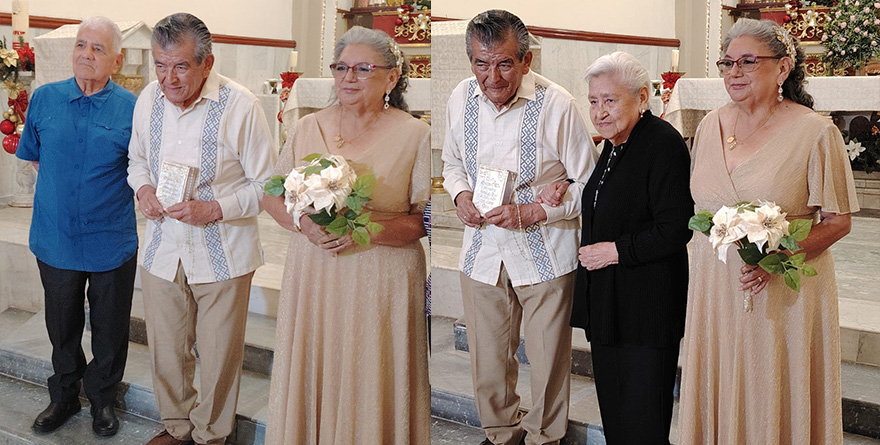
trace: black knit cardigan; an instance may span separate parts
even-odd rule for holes
[[[585,329],[588,340],[605,345],[664,347],[677,344],[683,336],[687,296],[688,264],[686,245],[693,235],[687,224],[695,209],[689,187],[690,157],[686,145],[678,132],[669,124],[647,111],[634,127],[623,150],[603,183],[593,210],[593,199],[612,147],[611,143],[606,140],[602,153],[582,195],[582,227],[581,246],[607,241],[615,241],[620,263],[590,272],[578,265],[571,325]]]

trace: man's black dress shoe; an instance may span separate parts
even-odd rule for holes
[[[104,407],[104,408],[97,410],[93,408],[92,411],[93,420],[92,424],[93,430],[98,436],[112,436],[116,434],[119,428],[119,423],[112,404]]]
[[[67,419],[80,411],[81,406],[80,401],[76,400],[68,403],[58,402],[51,402],[46,409],[38,415],[34,422],[32,427],[35,431],[42,432],[50,432],[56,429],[65,423]]]

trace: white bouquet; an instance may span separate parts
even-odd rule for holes
[[[786,285],[796,291],[800,289],[801,280],[800,275],[809,276],[817,276],[817,270],[805,262],[806,253],[789,255],[779,250],[781,246],[789,252],[797,252],[802,247],[797,243],[806,239],[812,226],[812,220],[800,219],[789,222],[785,219],[786,213],[772,201],[740,202],[732,207],[723,206],[714,214],[705,210],[699,212],[690,219],[689,228],[707,235],[720,260],[726,263],[728,249],[735,244],[740,256],[746,264],[760,266],[770,274],[782,274]],[[751,311],[750,293],[746,292],[745,310]]]
[[[322,155],[315,153],[304,158],[305,164],[294,168],[287,176],[275,175],[265,185],[265,194],[272,196],[279,196],[284,193],[287,211],[291,214],[298,228],[302,214],[307,214],[316,223],[325,227],[326,232],[342,236],[351,234],[354,241],[361,246],[370,245],[370,235],[377,233],[383,229],[381,225],[370,221],[371,212],[363,213],[364,205],[369,201],[374,188],[375,178],[373,174],[358,176],[343,157],[334,155]]]

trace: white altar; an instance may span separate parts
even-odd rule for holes
[[[857,76],[853,77],[808,77],[806,89],[814,98],[814,108],[817,112],[824,113],[836,111],[851,112],[867,112],[880,111],[880,76]],[[686,138],[694,136],[698,124],[707,113],[731,102],[721,78],[695,79],[683,78],[678,80],[667,105],[665,119],[673,125]]]
[[[282,115],[285,131],[289,129],[291,125],[304,116],[331,105],[335,102],[335,96],[333,88],[334,78],[298,78],[292,87]],[[405,94],[405,98],[411,112],[424,113],[429,113],[431,109],[431,79],[420,78],[416,79],[409,79],[409,85]]]

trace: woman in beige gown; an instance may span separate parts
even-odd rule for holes
[[[852,175],[841,136],[830,120],[810,110],[812,99],[803,90],[803,52],[795,41],[786,42],[786,33],[773,23],[742,19],[733,27],[723,45],[723,58],[719,63],[732,103],[708,114],[699,127],[694,144],[691,190],[697,209],[713,211],[742,201],[773,200],[793,219],[815,219],[810,236],[802,242],[809,263],[818,270],[819,276],[803,278],[800,293],[788,288],[780,275],[770,275],[761,269],[745,266],[734,249],[729,250],[726,264],[718,260],[706,236],[693,238],[679,417],[680,444],[839,444],[842,440],[838,306],[834,265],[829,246],[850,231],[850,213],[858,210]],[[744,291],[753,293],[754,311],[744,312]]]
[[[428,444],[430,440],[430,392],[427,367],[427,338],[424,296],[426,273],[425,254],[419,240],[425,233],[421,212],[429,197],[429,125],[405,113],[400,91],[391,95],[391,108],[383,110],[383,94],[398,82],[395,74],[406,63],[394,64],[395,56],[389,49],[389,37],[383,33],[357,27],[349,31],[339,42],[333,66],[338,104],[301,119],[289,134],[276,169],[278,174],[286,174],[309,153],[344,155],[358,175],[375,174],[377,181],[371,200],[365,208],[385,229],[372,237],[370,248],[358,247],[351,239],[328,234],[305,217],[301,219],[302,233],[292,232],[280,298],[266,440],[269,444]],[[266,208],[284,226],[292,229],[292,219],[279,199],[267,197]],[[365,62],[374,65],[371,73],[356,65]],[[345,120],[348,115],[361,120]]]

